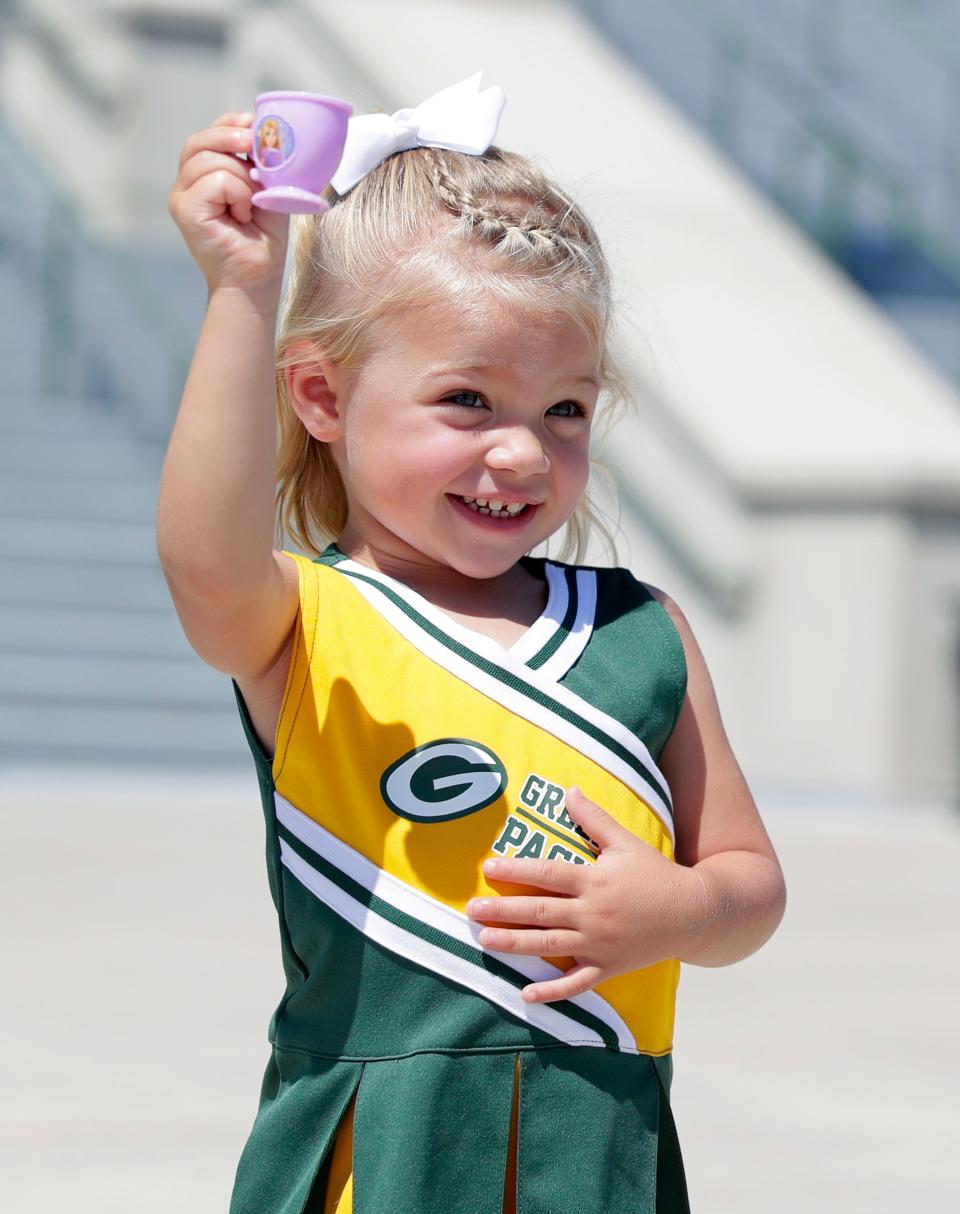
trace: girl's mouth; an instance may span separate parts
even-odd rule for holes
[[[458,500],[462,502],[467,508],[479,514],[499,518],[517,518],[531,509],[528,503],[517,502],[509,503],[496,499],[488,499],[465,496],[458,496]]]
[[[499,532],[526,531],[539,508],[539,503],[521,502],[507,502],[500,499],[475,498],[468,495],[447,494],[454,510],[477,527]]]

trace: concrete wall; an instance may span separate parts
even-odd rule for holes
[[[621,317],[619,341],[639,402],[605,446],[619,464],[625,548],[637,573],[671,591],[688,612],[711,664],[731,736],[749,776],[762,787],[829,789],[869,800],[960,796],[958,631],[960,519],[960,400],[864,298],[564,4],[549,0],[403,0],[191,6],[190,10],[141,1],[85,6],[105,35],[70,51],[80,63],[111,54],[107,101],[73,103],[78,84],[56,68],[49,46],[77,26],[62,0],[39,0],[48,35],[40,39],[35,16],[26,22],[6,55],[4,110],[34,135],[94,223],[176,240],[163,205],[183,137],[222,109],[246,107],[264,87],[302,87],[343,95],[361,110],[409,105],[481,67],[510,97],[498,142],[538,156],[579,197],[598,224],[616,274]],[[93,152],[113,199],[89,188]],[[27,101],[39,88],[51,104],[42,124]]]

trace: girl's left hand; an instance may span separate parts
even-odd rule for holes
[[[574,787],[566,795],[566,810],[602,850],[595,864],[574,865],[561,861],[505,858],[485,861],[484,872],[490,879],[547,890],[551,896],[505,896],[472,899],[466,909],[471,918],[487,923],[510,924],[510,928],[485,926],[479,933],[480,944],[494,951],[550,957],[573,957],[576,964],[560,978],[526,986],[521,993],[526,1002],[549,1002],[582,994],[604,980],[680,955],[683,944],[709,916],[708,897],[704,882],[696,872],[671,861],[629,831]]]

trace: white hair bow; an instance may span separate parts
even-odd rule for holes
[[[331,183],[338,194],[344,194],[376,166],[394,153],[420,146],[428,146],[475,155],[483,154],[494,140],[506,97],[502,89],[494,85],[480,92],[481,71],[470,78],[439,92],[416,107],[401,109],[391,115],[369,114],[350,118],[343,156]]]

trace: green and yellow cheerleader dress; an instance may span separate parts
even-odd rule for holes
[[[317,561],[298,556],[300,615],[272,761],[261,747],[237,692],[247,738],[254,754],[266,819],[268,876],[279,924],[287,988],[270,1024],[271,1053],[254,1124],[238,1166],[230,1214],[594,1214],[682,1214],[689,1208],[668,1096],[678,962],[669,960],[605,982],[581,997],[527,1006],[519,994],[524,984],[556,975],[571,963],[486,950],[464,908],[471,897],[518,891],[486,881],[481,865],[490,856],[543,857],[560,863],[593,864],[596,854],[564,809],[564,789],[573,784],[667,857],[674,855],[670,793],[655,761],[675,724],[687,681],[681,642],[666,612],[628,572],[528,560],[528,567],[549,584],[545,612],[509,650],[457,623],[403,584],[347,559],[333,546]]]

